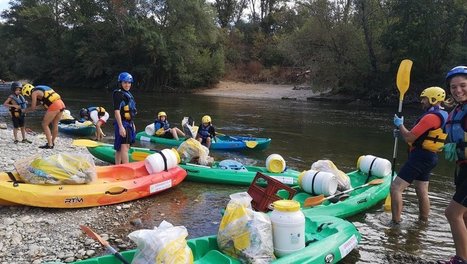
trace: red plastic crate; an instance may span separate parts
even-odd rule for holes
[[[289,195],[288,199],[292,199],[296,192],[297,191],[279,181],[269,176],[263,174],[258,171],[248,190],[248,194],[253,198],[252,202],[252,206],[255,210],[263,212],[267,212],[271,208],[271,204],[275,201],[284,199],[277,195],[278,190],[283,190],[287,191]],[[257,184],[262,181],[266,181],[266,185],[263,187]]]

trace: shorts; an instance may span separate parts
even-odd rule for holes
[[[104,115],[99,117],[98,115],[98,111],[91,111],[90,115],[90,119],[92,120],[95,125],[97,125],[100,120],[104,125],[106,123],[109,117],[109,115],[106,111]]]
[[[12,116],[13,127],[16,128],[24,127],[25,121],[25,117],[24,115],[20,115],[20,117],[18,117]]]
[[[429,181],[429,177],[432,169],[434,169],[437,164],[438,160],[437,154],[430,151],[418,148],[414,148],[409,154],[408,160],[402,167],[399,172],[397,176],[405,181],[410,184],[413,180],[424,181]]]
[[[163,138],[173,139],[174,138],[171,132],[170,133],[170,129],[169,131],[165,132],[163,136]]]
[[[455,179],[456,191],[453,197],[453,200],[461,204],[465,207],[467,207],[467,164],[459,166],[457,173],[455,176]]]
[[[114,148],[116,151],[120,151],[122,143],[123,144],[133,144],[135,141],[135,131],[133,126],[133,122],[123,121],[122,122],[122,123],[126,131],[126,137],[121,137],[119,132],[118,123],[114,121],[115,139],[114,144]]]
[[[55,101],[49,106],[48,105],[47,111],[63,111],[66,107],[64,103],[61,99],[59,99]]]

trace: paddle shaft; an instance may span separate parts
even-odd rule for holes
[[[394,142],[393,157],[392,168],[392,172],[391,176],[394,177],[395,169],[396,160],[397,156],[398,146],[398,137],[395,137]],[[397,114],[400,118],[402,115],[402,111],[403,101],[401,100],[399,100],[398,112]],[[396,129],[398,129],[397,126]]]
[[[110,245],[109,243],[96,233],[90,228],[86,226],[82,225],[80,225],[80,227],[87,235],[100,243],[112,254],[123,263],[126,264],[130,264],[118,251],[111,246]]]

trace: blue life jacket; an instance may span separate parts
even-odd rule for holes
[[[10,98],[14,100],[20,107],[22,109],[28,108],[27,107],[27,102],[24,97],[20,94],[18,96],[14,95],[11,95]]]
[[[206,127],[204,125],[200,125],[202,126],[199,126],[198,131],[197,133],[204,139],[208,137],[212,137],[214,135],[211,135],[210,130],[214,129],[210,127],[212,127],[212,125],[210,125]]]
[[[154,123],[155,125],[155,129],[156,131],[161,128],[164,128],[162,129],[166,130],[170,128],[169,122],[167,120],[163,121],[162,121],[158,119],[156,119]]]
[[[44,85],[39,85],[32,89],[31,93],[37,90],[41,90],[43,93],[44,94],[41,100],[45,107],[47,108],[54,102],[59,99],[61,99],[60,95],[53,90],[53,89],[48,86]]]
[[[467,104],[463,104],[457,106],[449,115],[448,120],[445,127],[445,130],[448,134],[448,140],[452,143],[456,143],[457,156],[459,161],[466,160],[465,149],[466,145],[465,133],[465,129],[464,124],[467,113]]]
[[[439,152],[444,145],[445,140],[447,136],[444,132],[444,128],[446,124],[448,117],[448,113],[440,108],[439,106],[433,106],[426,111],[416,122],[417,123],[424,117],[429,114],[434,114],[440,118],[441,122],[441,126],[438,128],[433,128],[428,130],[416,139],[412,144],[412,146],[422,148],[431,151],[435,152]]]
[[[137,113],[136,104],[134,98],[130,92],[123,89],[116,89],[115,91],[114,89],[114,93],[118,92],[122,93],[125,99],[120,103],[120,113],[123,121],[124,120],[131,121],[135,117]]]

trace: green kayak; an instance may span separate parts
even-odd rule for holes
[[[298,184],[298,180],[299,172],[291,169],[288,169],[281,173],[272,173],[267,171],[266,167],[249,166],[245,166],[246,170],[229,170],[220,168],[218,161],[212,167],[188,163],[178,165],[187,171],[187,180],[199,182],[224,184],[249,186],[254,178],[257,172],[260,172],[276,179],[287,185],[293,186]],[[110,163],[114,163],[115,150],[114,150],[112,145],[102,143],[98,146],[94,147],[88,147],[89,152],[94,156],[99,159]],[[135,158],[140,157],[141,161],[141,155],[135,154],[154,153],[151,149],[143,148],[131,147],[129,151],[129,158],[130,162],[136,161]]]
[[[327,263],[336,263],[342,259],[353,250],[361,239],[361,236],[353,224],[347,221],[337,218],[329,216],[306,216],[305,229],[305,235],[306,247],[292,254],[279,258],[271,263],[282,263],[286,264],[295,263],[314,263],[318,264]],[[190,239],[187,242],[193,253],[194,263],[227,264],[240,264],[240,261],[222,253],[218,248],[216,236],[207,236],[203,237]],[[80,264],[116,264],[121,263],[114,255],[107,255],[76,262]],[[137,250],[129,250],[121,253],[127,261],[131,262]]]
[[[327,199],[320,204],[312,207],[304,207],[305,200],[313,196],[297,187],[298,186],[293,187],[297,192],[292,199],[298,201],[301,205],[303,213],[307,216],[325,215],[329,215],[344,218],[351,216],[364,211],[374,206],[385,199],[389,195],[391,180],[392,178],[390,174],[381,179],[374,177],[375,176],[368,178],[368,176],[360,171],[354,171],[346,174],[350,177],[353,190],[347,193],[349,197],[342,201],[338,201],[334,203]],[[281,189],[278,193],[279,197],[287,198],[288,193]],[[314,196],[313,200],[323,200],[316,196]],[[363,186],[367,183],[369,183],[367,186]],[[378,184],[371,184],[374,182]]]
[[[251,149],[252,150],[262,150],[267,148],[271,142],[271,138],[260,138],[244,136],[234,136],[222,135],[220,136],[216,136],[216,141],[212,142],[210,149],[213,150],[227,150],[238,151]],[[136,140],[152,142],[154,143],[171,146],[179,146],[186,138],[180,138],[180,140],[171,139],[155,136],[148,135],[143,131],[136,134]]]

